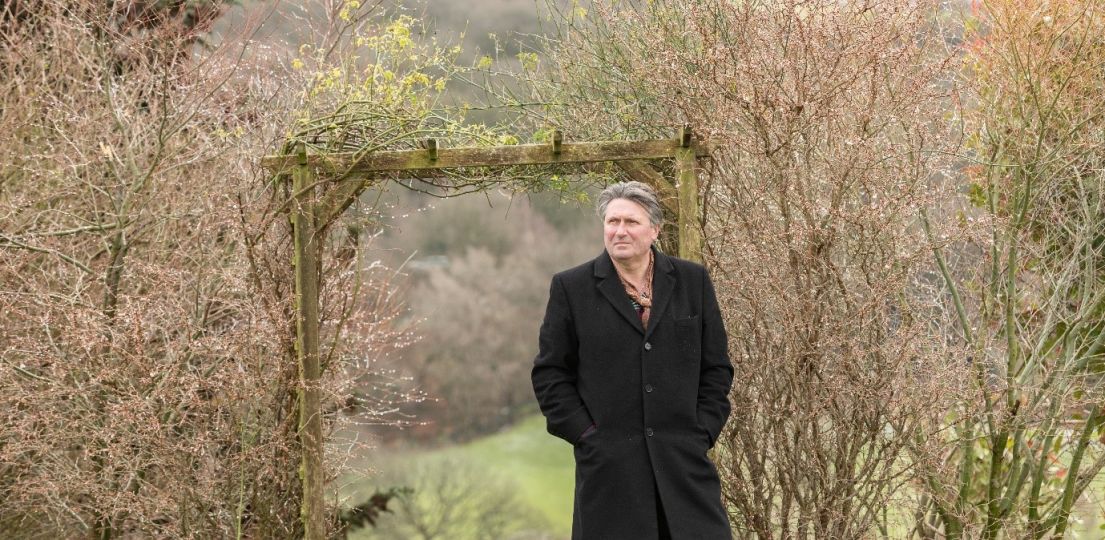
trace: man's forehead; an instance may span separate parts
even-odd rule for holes
[[[631,218],[629,217],[639,218],[647,215],[647,211],[640,205],[635,202],[625,199],[614,199],[607,207],[605,215],[607,219],[615,217],[622,218]]]

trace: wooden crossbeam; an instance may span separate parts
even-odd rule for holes
[[[614,161],[634,178],[650,184],[658,191],[662,204],[674,215],[678,215],[675,188],[646,163],[653,160],[672,159],[690,152],[697,158],[710,156],[712,148],[688,138],[685,131],[679,138],[632,141],[617,141],[564,143],[558,131],[550,144],[537,144],[476,147],[440,148],[434,139],[427,140],[423,149],[376,152],[359,156],[355,153],[316,154],[307,156],[307,165],[317,169],[321,177],[330,177],[339,185],[324,197],[317,206],[319,223],[324,225],[339,216],[378,173],[404,172],[430,174],[435,170],[481,167],[535,166],[558,164],[583,165]],[[265,156],[262,161],[263,166],[278,173],[292,170],[301,163],[296,156]]]
[[[572,164],[635,160],[652,160],[674,158],[684,142],[676,138],[638,141],[619,141],[513,145],[488,147],[439,148],[435,142],[425,149],[374,152],[359,156],[355,153],[314,154],[308,156],[308,164],[346,177],[379,172],[416,171],[473,167],[491,167]],[[278,155],[263,157],[262,166],[279,173],[289,171],[297,164],[295,156]],[[697,157],[708,157],[711,152],[710,146],[691,142]]]

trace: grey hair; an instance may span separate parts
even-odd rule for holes
[[[663,221],[663,213],[654,190],[646,184],[636,181],[614,183],[608,186],[600,193],[597,199],[597,210],[599,217],[605,219],[605,213],[610,202],[616,199],[624,199],[636,203],[645,209],[652,226],[660,226]]]

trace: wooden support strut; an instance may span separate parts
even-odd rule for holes
[[[676,189],[678,193],[678,229],[679,257],[701,263],[703,262],[703,243],[700,228],[700,217],[698,199],[698,186],[695,153],[691,143],[692,133],[689,126],[684,126],[681,133],[680,146],[675,155],[676,163],[677,180]]]
[[[296,148],[297,165],[293,173],[293,185],[294,201],[291,214],[294,239],[293,261],[295,274],[296,326],[296,354],[299,368],[298,393],[299,412],[298,433],[302,451],[300,471],[303,492],[300,511],[306,540],[323,540],[326,536],[326,519],[324,491],[323,452],[323,437],[320,392],[319,323],[319,288],[318,237],[316,228],[314,174],[308,162],[305,144],[301,143]]]

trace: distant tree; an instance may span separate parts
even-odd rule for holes
[[[588,229],[587,213],[580,224],[567,231],[556,231],[524,197],[512,200],[494,194],[492,209],[485,198],[476,197],[430,202],[426,210],[396,221],[380,243],[406,253],[413,249],[417,258],[408,265],[410,315],[416,322],[418,341],[399,355],[404,359],[395,366],[412,377],[412,383],[432,398],[417,406],[418,437],[464,440],[496,431],[537,410],[528,376],[536,346],[537,328],[552,272],[593,255],[599,243],[596,219]],[[415,268],[427,253],[441,256],[436,266]],[[571,210],[577,221],[582,216]]]
[[[97,5],[91,5],[80,2],[71,3],[65,7],[72,16],[83,19],[94,28],[99,35],[141,40],[146,34],[184,44],[202,43],[209,28],[228,6],[238,4],[239,0],[114,0]],[[50,0],[1,0],[0,5],[0,27],[9,37],[13,32],[50,31],[46,15],[59,8],[57,3]],[[118,57],[118,68],[136,60],[126,55],[155,53],[154,49],[137,47]],[[187,47],[174,47],[170,56],[175,60],[192,53]],[[0,40],[0,46],[5,48],[10,44]],[[168,51],[156,51],[156,54],[164,54]]]

